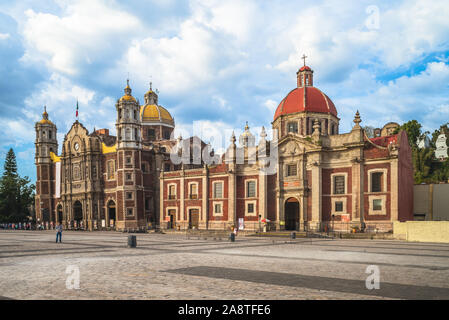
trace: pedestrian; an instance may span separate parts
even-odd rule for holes
[[[59,236],[59,241],[61,244],[62,240],[62,232],[63,228],[61,223],[59,221],[59,223],[56,227],[57,232],[56,237],[56,243],[58,242],[58,238]]]

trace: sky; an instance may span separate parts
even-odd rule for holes
[[[367,1],[262,1],[258,0],[196,1],[155,0],[151,1],[77,0],[58,0],[52,1],[24,0],[12,1],[0,0],[0,159],[2,164],[9,147],[16,152],[20,174],[29,176],[33,182],[36,178],[34,159],[35,122],[41,119],[44,105],[58,129],[59,153],[64,137],[75,120],[76,101],[79,101],[79,119],[90,132],[95,128],[108,128],[115,135],[115,101],[121,97],[128,77],[135,97],[142,101],[151,81],[159,91],[159,104],[167,108],[175,119],[177,130],[184,138],[196,128],[202,128],[200,135],[220,152],[224,144],[214,141],[214,136],[235,131],[238,136],[247,121],[253,133],[258,135],[261,127],[270,128],[274,113],[279,103],[296,85],[296,71],[303,65],[302,54],[307,56],[306,62],[314,71],[314,84],[329,96],[336,106],[340,120],[340,132],[350,132],[355,112],[359,110],[364,125],[380,127],[390,121],[402,123],[416,118],[431,133],[449,120],[449,7],[447,0]]]

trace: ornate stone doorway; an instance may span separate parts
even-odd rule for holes
[[[73,205],[73,210],[74,216],[73,214],[73,219],[75,223],[75,228],[81,228],[83,219],[83,212],[82,205],[80,201],[75,201],[75,202]]]
[[[114,201],[112,200],[111,199],[108,203],[107,207],[108,209],[108,214],[109,220],[108,222],[110,227],[115,227],[116,223],[116,206]]]
[[[288,230],[299,230],[299,224],[300,218],[299,213],[300,215],[299,208],[299,203],[297,199],[292,197],[286,200],[285,205],[284,211],[285,217],[285,229]]]

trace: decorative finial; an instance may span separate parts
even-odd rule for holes
[[[236,140],[235,134],[233,130],[232,132],[231,139],[230,140],[232,144],[234,144]]]
[[[248,131],[249,130],[248,121],[246,121],[245,130],[246,131]]]
[[[305,60],[307,57],[304,53],[303,56],[300,58],[303,59],[304,63],[304,66],[306,66]]]
[[[46,110],[46,106],[44,106],[43,119],[48,120],[48,114]]]
[[[150,81],[150,89],[152,92],[152,81]]]
[[[361,120],[360,115],[358,109],[357,111],[354,118],[353,122],[355,123],[355,126],[361,126],[358,124],[361,124],[359,123],[363,121]]]

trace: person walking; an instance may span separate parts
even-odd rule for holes
[[[58,242],[58,238],[59,236],[59,241],[61,244],[62,240],[62,232],[63,228],[61,223],[59,221],[59,223],[56,227],[57,232],[56,237],[56,243]]]

